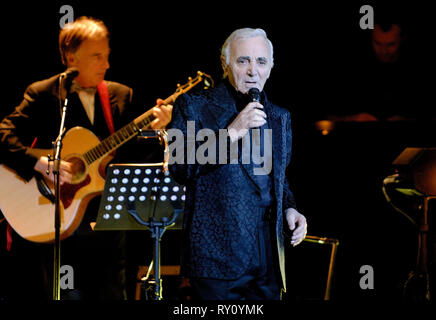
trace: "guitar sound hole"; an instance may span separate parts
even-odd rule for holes
[[[73,184],[76,184],[84,180],[87,174],[86,171],[86,165],[84,161],[81,158],[77,157],[72,157],[67,160],[67,161],[72,164],[73,180]]]

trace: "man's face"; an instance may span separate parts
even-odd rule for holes
[[[222,61],[223,68],[227,73],[231,84],[239,91],[244,94],[248,92],[250,88],[256,88],[262,91],[267,79],[269,78],[272,66],[269,46],[265,39],[260,36],[251,38],[234,40],[230,45],[229,63],[227,66],[225,61]]]
[[[397,25],[393,25],[390,30],[385,32],[377,25],[375,25],[372,35],[372,45],[376,56],[379,61],[386,63],[392,63],[398,60],[399,55],[400,43],[401,45],[400,27]]]
[[[88,39],[83,42],[75,53],[68,53],[67,56],[68,67],[74,67],[78,68],[79,74],[75,79],[82,87],[94,87],[104,80],[105,74],[110,65],[108,60],[110,51],[108,38],[102,38],[100,39]]]

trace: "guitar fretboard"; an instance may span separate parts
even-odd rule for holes
[[[155,118],[153,115],[153,109],[151,109],[146,112],[127,125],[120,129],[97,145],[83,154],[83,156],[88,165],[108,154],[116,149],[138,134],[140,130],[147,129]],[[211,77],[199,71],[198,70],[197,75],[198,76],[193,79],[189,77],[189,82],[182,86],[178,85],[178,88],[175,93],[163,101],[164,105],[175,102],[176,98],[180,95],[188,91],[202,81],[204,76],[211,80],[213,85],[213,81]],[[205,85],[207,87],[211,85],[208,81]]]
[[[123,127],[110,136],[105,139],[99,144],[82,155],[86,161],[88,165],[115,150],[125,143],[138,134],[140,130],[148,128],[148,127],[155,118],[150,110],[142,116],[136,119],[127,125]]]

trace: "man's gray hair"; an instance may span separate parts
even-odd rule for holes
[[[270,49],[271,63],[272,68],[274,64],[273,55],[273,46],[271,42],[268,38],[265,31],[259,28],[254,29],[252,28],[242,28],[234,31],[229,36],[224,43],[221,50],[221,59],[225,58],[224,59],[227,66],[229,63],[230,49],[230,45],[234,40],[241,39],[245,39],[260,36],[264,38],[268,44]],[[224,72],[223,79],[228,75]]]

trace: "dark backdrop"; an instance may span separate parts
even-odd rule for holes
[[[376,17],[381,7],[374,3],[357,1],[350,4],[276,1],[250,2],[228,1],[204,1],[197,4],[175,3],[167,1],[139,3],[126,1],[81,1],[30,3],[15,2],[8,5],[0,22],[2,33],[2,69],[3,95],[0,116],[7,114],[18,104],[27,85],[62,71],[57,45],[61,5],[68,4],[73,7],[75,17],[86,15],[102,19],[111,31],[111,66],[106,78],[131,86],[145,110],[153,106],[157,97],[164,98],[173,93],[177,83],[183,83],[198,70],[208,73],[218,82],[221,76],[219,56],[222,43],[234,29],[247,26],[264,28],[274,45],[275,66],[266,87],[269,96],[272,101],[289,109],[293,116],[294,146],[292,163],[288,174],[299,208],[309,219],[309,234],[337,238],[340,242],[332,291],[332,299],[401,297],[401,282],[414,267],[416,251],[416,231],[386,204],[380,189],[383,177],[392,172],[391,163],[404,148],[411,145],[432,145],[435,131],[417,130],[416,126],[380,124],[351,124],[340,126],[330,135],[324,137],[315,129],[314,122],[330,114],[352,111],[366,89],[359,82],[368,71],[364,62],[370,58],[369,30],[359,29],[360,5],[373,3]],[[434,84],[432,41],[434,37],[431,9],[415,1],[395,6],[384,2],[388,12],[397,12],[408,28],[407,50],[410,64],[416,72],[414,80],[422,84],[420,94],[428,109],[435,106],[431,88]],[[329,247],[303,243],[299,248],[289,249],[289,282],[291,299],[318,299],[322,297],[327,272]],[[372,265],[375,272],[375,290],[362,290],[359,286],[361,265]],[[178,237],[176,233],[168,236],[163,248],[165,260],[174,262]],[[148,249],[132,244],[129,250],[139,255]],[[424,107],[414,105],[409,108]]]

